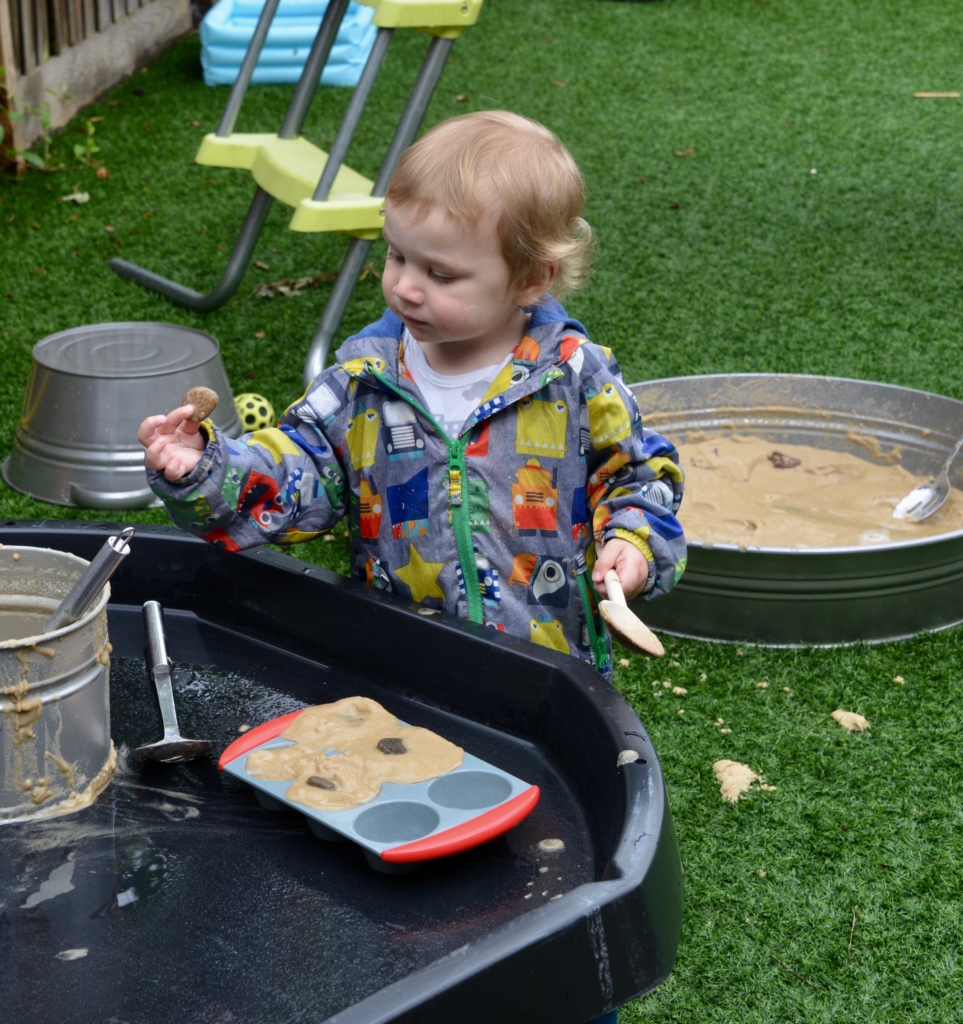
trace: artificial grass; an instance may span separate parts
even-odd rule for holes
[[[592,285],[566,303],[595,339],[615,347],[628,380],[729,370],[825,373],[887,381],[963,398],[963,375],[956,333],[961,307],[956,270],[961,261],[960,100],[914,100],[913,92],[958,89],[963,3],[884,0],[670,0],[656,5],[589,0],[487,0],[479,24],[458,41],[425,123],[470,109],[507,107],[546,122],[570,147],[585,170],[600,255]],[[676,969],[665,987],[621,1010],[621,1022],[950,1021],[959,1017],[961,923],[960,629],[903,643],[841,650],[779,651],[678,642],[662,664],[634,658],[615,680],[646,722],[663,761],[686,869],[687,913]],[[302,360],[330,285],[291,299],[249,297],[259,283],[337,269],[345,240],[288,232],[286,209],[273,209],[253,263],[233,303],[207,316],[180,310],[108,272],[105,261],[116,253],[203,290],[217,280],[254,187],[244,174],[191,164],[201,134],[214,128],[228,90],[203,87],[194,36],[77,120],[93,115],[109,181],[67,159],[78,136],[71,127],[52,144],[70,170],[0,180],[0,344],[6,372],[0,386],[0,451],[9,450],[35,341],[52,331],[101,320],[156,319],[196,326],[217,336],[236,392],[255,389],[281,408],[299,393]],[[372,177],[426,41],[399,33],[349,162]],[[721,757],[747,762],[777,789],[722,804],[710,766]],[[243,110],[238,130],[276,130],[291,89],[259,86]],[[324,90],[308,118],[306,137],[329,143],[348,98],[347,90]],[[0,517],[102,517],[33,502],[0,485]],[[359,284],[342,335],[377,317],[383,305],[376,271]],[[312,542],[295,553],[344,571],[347,545],[339,528],[335,543]],[[827,715],[838,706],[871,719],[871,734],[847,735]],[[667,678],[690,693],[653,697],[652,681]],[[57,201],[77,185],[92,197],[83,207]],[[118,518],[163,521],[157,510]]]
[[[664,988],[622,1010],[621,1022],[873,1022],[958,1020],[961,781],[960,659],[958,634],[932,634],[910,642],[869,647],[781,651],[686,642],[671,643],[665,661],[634,658],[630,667],[617,669],[616,683],[649,727],[666,773],[686,871],[686,913],[683,938],[675,971]],[[722,758],[750,764],[776,791],[753,790],[735,806],[721,801],[711,765]],[[858,712],[870,719],[871,732],[847,734],[829,716],[837,707]],[[678,697],[660,684],[667,679],[689,692]]]

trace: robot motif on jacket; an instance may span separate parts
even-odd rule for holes
[[[586,403],[589,420],[591,441],[595,449],[602,450],[630,437],[632,432],[632,419],[626,404],[613,381],[606,381],[598,391],[591,389],[586,392]]]
[[[610,489],[610,482],[629,478],[631,474],[631,456],[617,447],[612,456],[589,477],[588,484],[588,506],[594,510]]]
[[[429,497],[428,468],[426,467],[403,483],[388,487],[387,492],[388,511],[394,539],[414,538],[427,536],[429,531]]]
[[[539,617],[530,619],[530,641],[565,654],[570,654],[570,646],[565,637],[562,622],[558,619],[554,619],[547,613],[541,613]]]
[[[253,471],[247,477],[239,496],[238,511],[266,532],[279,527],[287,520],[287,512],[275,478]]]
[[[332,508],[341,507],[344,497],[345,476],[338,462],[333,460],[320,467],[320,480],[315,486],[315,495],[319,496],[319,487],[323,490]]]
[[[516,434],[516,453],[526,455],[533,455],[546,458],[565,458],[567,453],[566,437],[568,418],[568,406],[566,400],[559,398],[546,400],[531,397],[522,399],[518,403]]]
[[[389,573],[380,558],[370,557],[361,562],[357,575],[362,580],[375,589],[389,591],[393,589]]]
[[[359,526],[360,535],[363,540],[377,540],[380,532],[381,522],[383,513],[381,497],[368,480],[362,477],[360,481],[358,498]]]
[[[481,479],[469,479],[467,486],[467,499],[469,518],[469,525],[472,533],[478,533],[491,534],[491,524],[488,485]]]
[[[580,408],[579,423],[579,450],[580,458],[585,461],[592,446],[588,407],[584,405]]]
[[[587,491],[584,486],[574,487],[571,515],[572,539],[576,541],[588,538],[591,534],[591,529],[589,523],[589,511],[587,505]]]
[[[383,419],[382,428],[385,447],[390,461],[406,458],[419,458],[424,456],[425,440],[414,408],[405,401],[400,400],[385,403],[383,407]]]
[[[540,353],[540,346],[536,339],[526,335],[519,344],[515,352],[511,368],[511,374],[509,380],[509,386],[514,386],[528,379],[537,364]]]
[[[348,422],[345,437],[352,467],[357,470],[374,465],[381,418],[377,409],[367,408],[359,401],[354,415]]]
[[[580,376],[584,362],[584,354],[582,347],[587,339],[574,335],[565,335],[559,347],[559,359],[568,366],[576,378]]]
[[[557,537],[557,513],[558,491],[555,485],[556,470],[543,469],[538,459],[533,458],[517,470],[517,482],[511,484],[511,490],[514,524],[520,535],[533,535],[539,532],[544,536]]]
[[[333,420],[344,404],[344,397],[338,395],[329,383],[321,383],[311,393],[289,407],[286,414],[295,416],[302,421],[312,423],[321,428],[328,426]]]
[[[478,553],[477,547],[472,546],[475,554],[477,584],[484,606],[495,607],[501,601],[500,583],[499,574],[497,568],[493,566],[488,558]],[[466,595],[466,585],[462,566],[459,562],[456,566],[456,574],[458,585],[462,593]]]
[[[560,559],[526,552],[514,556],[509,584],[520,584],[528,587],[527,604],[559,608],[567,608],[570,598],[570,587],[566,565],[569,559]]]

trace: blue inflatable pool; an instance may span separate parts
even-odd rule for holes
[[[298,80],[327,5],[326,0],[281,0],[252,78],[253,83],[293,83]],[[220,0],[204,18],[200,28],[202,48],[201,59],[205,84],[210,85],[234,84],[263,7],[263,0]],[[372,8],[352,2],[348,7],[321,78],[322,85],[356,86],[377,31],[371,23],[374,13]]]

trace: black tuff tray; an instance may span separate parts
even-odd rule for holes
[[[645,728],[621,696],[586,665],[473,624],[418,613],[420,607],[270,550],[230,555],[167,527],[140,526],[129,556],[113,579],[110,610],[112,735],[120,753],[118,776],[92,808],[47,822],[0,825],[0,1001],[4,1019],[19,1024],[138,1024],[335,1022],[579,1024],[664,982],[674,962],[682,921],[682,870],[661,770]],[[373,696],[405,721],[430,727],[499,767],[540,786],[542,799],[526,821],[487,845],[399,877],[373,873],[354,844],[328,844],[310,835],[301,815],[265,811],[241,782],[216,770],[216,757],[244,725],[353,694]],[[163,603],[182,733],[217,741],[213,755],[177,767],[148,763],[131,751],[161,736],[159,713],[145,669],[141,603],[150,598]],[[0,525],[0,543],[53,547],[91,558],[116,525],[30,520]],[[563,839],[565,851],[546,855],[537,844],[547,838]],[[640,761],[616,766],[624,749],[640,751]]]

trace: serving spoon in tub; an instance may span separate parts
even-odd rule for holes
[[[948,472],[953,462],[963,445],[963,437],[961,437],[945,462],[940,473],[933,479],[915,488],[899,501],[891,516],[896,519],[908,518],[920,522],[932,515],[943,505],[949,495],[950,487]]]
[[[128,526],[117,536],[110,536],[63,599],[43,628],[45,635],[61,629],[79,620],[83,615],[130,551],[129,543],[135,532],[134,526]]]

